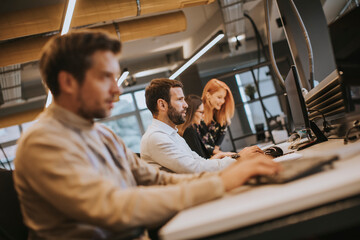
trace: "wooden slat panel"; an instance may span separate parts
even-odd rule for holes
[[[121,41],[124,42],[140,39],[148,37],[157,36],[178,32],[186,30],[186,19],[184,13],[180,11],[180,12],[171,13],[167,14],[119,23],[119,29],[121,37]],[[41,49],[50,38],[50,37],[37,36],[35,37],[25,38],[0,44],[0,67],[8,66],[10,65],[38,60],[40,56]],[[115,28],[113,24],[108,24],[94,29],[100,29],[108,31],[112,34],[116,34]]]
[[[150,17],[144,18],[137,20],[128,21],[117,23],[119,29],[120,37],[122,42],[126,42],[151,37],[164,35],[178,32],[185,31],[187,26],[185,14],[181,11],[173,13],[166,14]],[[110,33],[110,34],[117,35],[114,24],[110,24],[103,26],[97,27],[91,29],[99,29],[104,30]]]
[[[43,108],[39,109],[37,109],[20,113],[3,117],[0,118],[0,128],[3,128],[15,125],[21,124],[27,122],[33,121],[43,110]]]
[[[185,7],[189,7],[201,5],[209,4],[215,1],[216,0],[170,0],[172,1],[166,0],[142,0],[140,1],[141,5],[141,14],[147,14],[159,12],[168,11],[177,9],[181,9]]]
[[[59,30],[61,26],[62,17],[64,10],[64,4],[59,4],[37,8],[9,13],[5,13],[0,15],[0,40],[6,40],[20,37],[33,35]]]
[[[137,15],[137,6],[135,0],[100,0],[79,0],[76,4],[72,21],[71,27],[75,27],[87,25],[96,23],[103,22],[120,19],[128,17],[133,17]]]
[[[173,13],[150,17],[132,21],[123,22],[119,23],[119,29],[121,41],[125,42],[150,37],[159,36],[178,32],[185,31],[187,26],[186,23],[186,19],[184,14],[181,10],[180,12]]]
[[[40,52],[42,48],[45,44],[51,37],[43,37],[39,36],[37,37],[33,37],[16,40],[2,44],[0,44],[0,67],[21,63],[29,62],[37,60],[40,58]]]
[[[6,40],[48,32],[60,31],[62,16],[64,12],[64,4],[58,4],[37,8],[24,10],[15,12],[7,13],[0,15],[0,40]],[[72,21],[71,27],[85,26],[101,22],[105,22],[114,20],[118,20],[129,17],[135,17],[137,14],[137,6],[135,0],[78,0],[76,4]],[[186,7],[207,4],[214,2],[214,0],[141,0],[141,15],[150,14],[179,9]]]

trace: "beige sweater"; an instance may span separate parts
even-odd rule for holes
[[[184,209],[222,196],[224,192],[224,187],[218,174],[203,173],[192,175],[184,175],[172,174],[160,171],[141,160],[124,145],[123,141],[111,131],[100,124],[90,122],[56,105],[52,104],[39,118],[37,122],[23,134],[19,141],[16,155],[14,179],[26,225],[30,228],[30,238],[59,239],[102,239],[116,232],[139,226],[151,227],[158,226],[168,220],[178,212]]]

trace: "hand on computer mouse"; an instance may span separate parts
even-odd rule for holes
[[[264,153],[267,155],[271,156],[275,158],[283,155],[283,153],[282,149],[276,146],[271,146],[273,147],[270,147],[264,150]]]
[[[239,152],[242,161],[243,160],[249,160],[253,158],[259,154],[264,154],[264,152],[257,146],[249,146],[251,147],[246,147]]]
[[[258,154],[250,161],[238,161],[226,168],[220,172],[220,176],[223,182],[226,191],[229,191],[235,188],[240,186],[246,182],[247,182],[249,178],[260,175],[271,175],[276,173],[282,170],[281,166],[277,163],[272,160],[271,157],[263,154]]]

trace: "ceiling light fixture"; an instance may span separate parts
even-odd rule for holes
[[[69,30],[71,21],[72,19],[74,8],[75,8],[76,0],[68,0],[68,3],[65,17],[62,28],[61,35],[62,35],[66,34]]]
[[[52,101],[52,95],[50,91],[49,89],[48,94],[45,106],[46,109],[51,103]]]
[[[156,74],[170,71],[170,70],[175,68],[178,66],[175,64],[166,66],[163,67],[155,68],[138,72],[132,75],[135,76],[133,77],[140,78]]]
[[[64,35],[65,34],[69,31],[70,25],[72,19],[74,8],[75,8],[76,0],[68,0],[67,8],[64,21],[63,23],[62,30],[60,35]],[[51,103],[53,98],[50,90],[49,89],[45,107],[46,109]]]
[[[233,37],[232,37],[230,41],[233,42],[240,41],[244,39],[245,39],[245,34],[240,34],[242,35],[237,35]]]
[[[127,68],[124,68],[123,72],[119,79],[118,78],[117,83],[118,87],[122,86],[121,85],[128,76],[129,74],[129,72]]]
[[[205,53],[218,42],[226,35],[222,32],[224,31],[220,31],[214,35],[203,48],[202,48],[192,57],[183,65],[174,73],[168,78],[174,80],[177,77]]]

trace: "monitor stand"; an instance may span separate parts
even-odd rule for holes
[[[310,121],[310,125],[311,129],[315,135],[316,137],[316,143],[325,142],[323,141],[328,141],[327,137],[325,136],[315,123],[311,120]]]
[[[323,142],[328,141],[327,137],[323,134],[316,124],[311,120],[309,121],[312,132],[315,134],[316,139],[311,141],[302,143],[297,146],[297,150],[299,151],[309,147],[318,143],[319,143]]]

